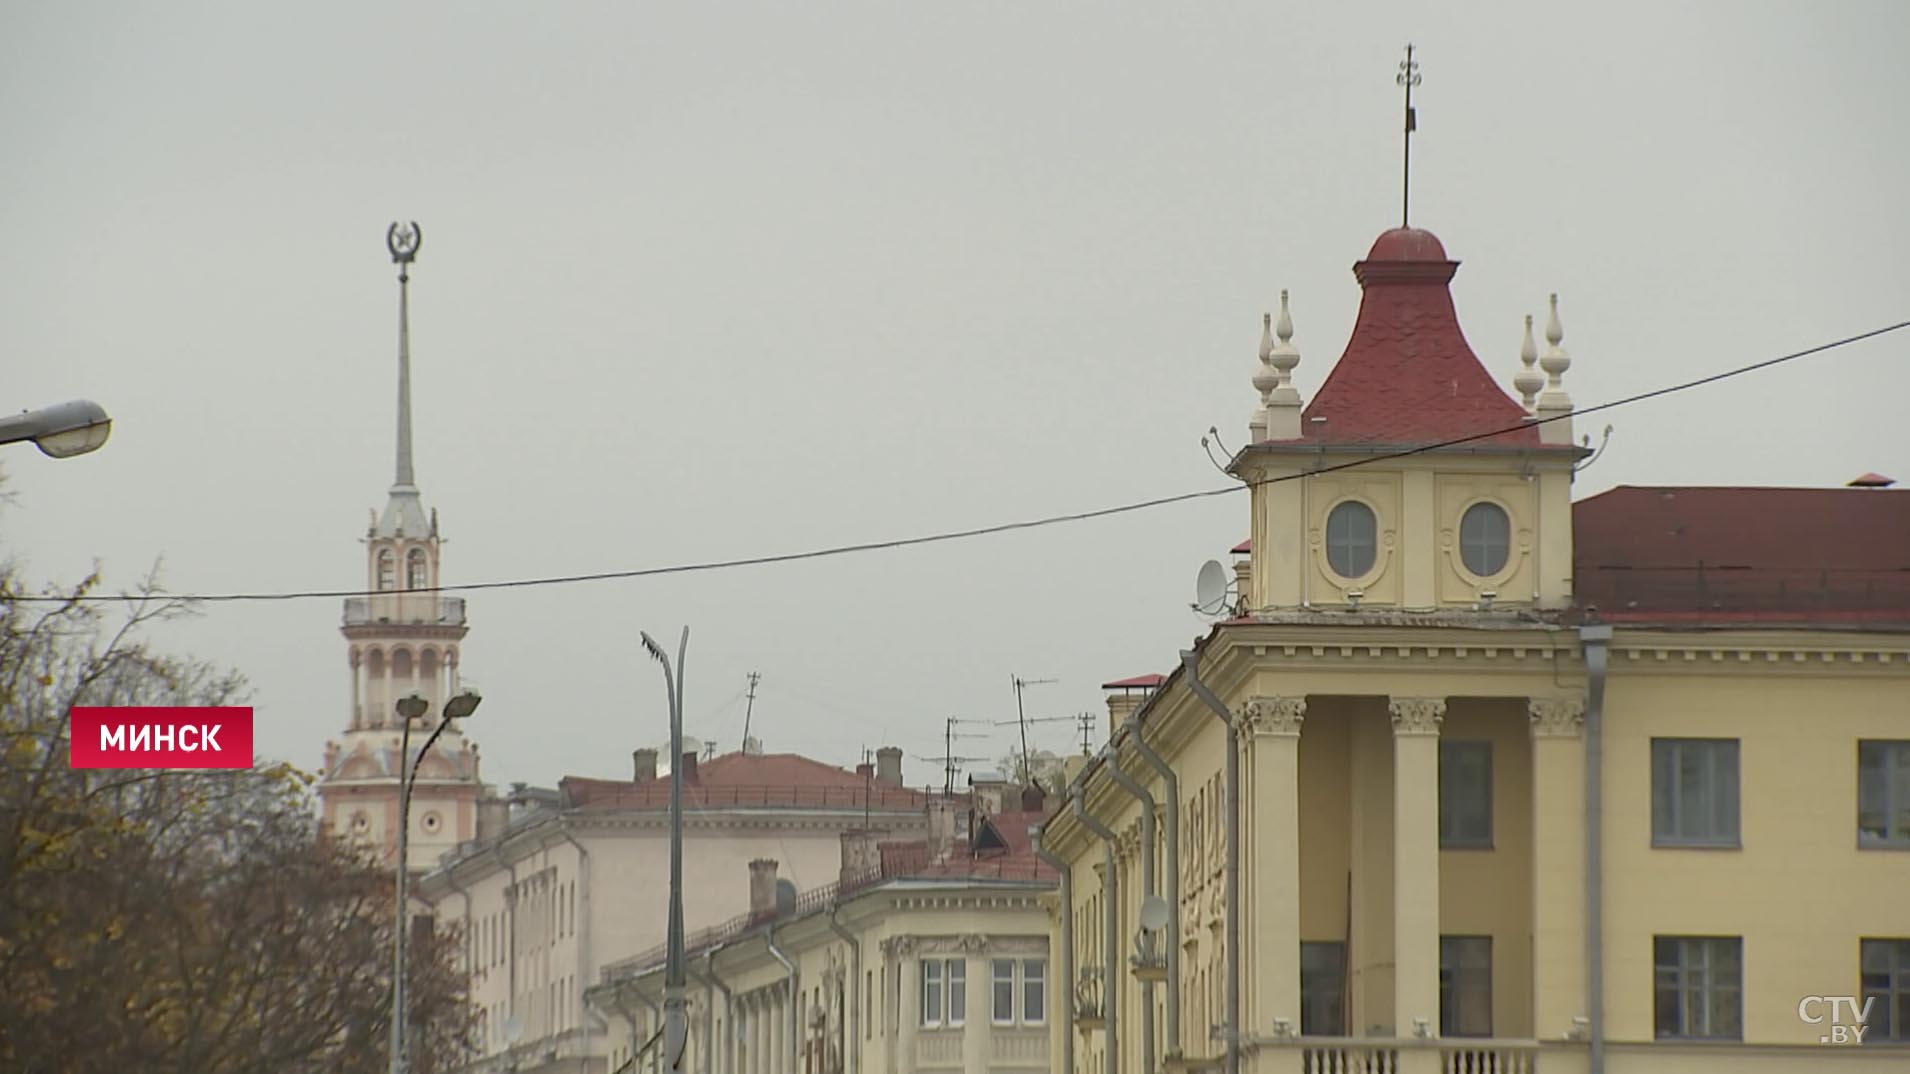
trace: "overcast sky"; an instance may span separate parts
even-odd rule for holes
[[[1902,58],[1910,11],[1904,3],[1483,5],[1273,4],[37,4],[0,2],[0,409],[93,397],[116,418],[110,444],[67,462],[9,447],[0,539],[36,579],[73,579],[100,560],[112,586],[130,586],[157,558],[178,592],[333,590],[361,585],[367,509],[382,506],[393,471],[396,285],[382,237],[391,219],[417,219],[426,237],[412,283],[418,483],[443,522],[447,584],[654,566],[888,538],[1073,511],[1224,484],[1197,443],[1216,424],[1229,448],[1244,438],[1261,314],[1289,287],[1308,398],[1344,346],[1360,293],[1348,268],[1399,215],[1400,47],[1420,47],[1412,214],[1463,263],[1453,289],[1472,346],[1503,383],[1516,371],[1521,318],[1560,291],[1574,398],[1584,406],[1910,318],[1910,158]],[[661,678],[637,643],[689,623],[688,733],[737,743],[745,673],[762,672],[754,729],[769,747],[851,764],[865,745],[939,755],[943,718],[1012,719],[1011,674],[1060,680],[1028,691],[1031,716],[1102,711],[1100,681],[1169,667],[1205,624],[1188,610],[1197,568],[1247,534],[1246,497],[1239,494],[1110,519],[908,550],[708,574],[472,594],[463,667],[488,699],[473,724],[490,780],[548,783],[567,773],[628,778],[630,750],[666,734]],[[1578,480],[1580,497],[1623,483],[1838,485],[1868,469],[1910,480],[1910,332],[1611,414],[1611,450]],[[159,641],[242,669],[256,685],[259,751],[314,766],[349,714],[339,599],[217,606]],[[999,758],[1012,741],[1004,728],[958,749]],[[1067,749],[1071,724],[1039,724],[1039,745]],[[932,764],[909,759],[910,782],[940,782]]]

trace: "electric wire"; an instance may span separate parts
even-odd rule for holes
[[[1581,417],[1703,387],[1910,328],[1909,319],[1764,360],[1544,418],[1536,418],[1463,436],[1382,452],[1312,470],[1221,487],[1160,496],[1112,506],[907,537],[860,542],[789,552],[640,568],[448,585],[427,589],[403,590],[408,593],[456,593],[565,585],[708,572],[755,566],[762,566],[921,546],[1130,514],[1181,503],[1233,494],[1243,489],[1298,480],[1379,464],[1492,438],[1575,417]],[[189,603],[269,602],[379,596],[394,592],[362,589],[315,589],[271,592],[239,592],[192,594],[107,594],[21,595],[8,598],[16,603],[133,602],[160,599]]]

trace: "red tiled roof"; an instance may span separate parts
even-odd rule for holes
[[[748,807],[813,808],[861,808],[866,796],[870,809],[917,809],[927,800],[924,792],[868,781],[860,774],[795,754],[748,754],[734,752],[698,763],[694,779],[685,783],[684,805],[695,808]],[[559,786],[570,808],[601,810],[667,808],[671,781],[666,777],[640,783],[566,776]]]
[[[1456,439],[1492,430],[1517,426],[1531,418],[1522,406],[1503,391],[1469,347],[1458,322],[1449,287],[1458,265],[1429,231],[1402,228],[1384,232],[1354,271],[1364,290],[1350,342],[1303,414],[1301,439],[1286,443],[1416,445]],[[1529,427],[1474,442],[1484,445],[1542,448],[1537,428]],[[1569,450],[1570,445],[1548,445]]]
[[[1029,829],[1042,824],[1048,814],[1038,811],[1002,811],[986,818],[1007,845],[1007,849],[975,852],[970,840],[957,840],[946,857],[936,858],[926,841],[881,843],[882,874],[886,877],[990,879],[1052,881],[1057,878],[1057,873],[1034,853]]]
[[[1164,682],[1165,676],[1158,674],[1147,674],[1101,684],[1103,689],[1155,688]]]
[[[1671,624],[1910,622],[1910,490],[1622,486],[1573,504],[1575,603],[1613,621],[1660,621]]]
[[[1250,554],[1252,550],[1252,544],[1251,537],[1234,546],[1231,551],[1235,554]]]

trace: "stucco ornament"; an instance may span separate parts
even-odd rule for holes
[[[1395,735],[1438,735],[1447,705],[1445,698],[1394,697],[1388,700]]]
[[[1255,697],[1248,700],[1240,712],[1240,718],[1248,731],[1254,735],[1272,735],[1295,736],[1300,735],[1307,704],[1305,697]]]
[[[1532,698],[1528,703],[1532,735],[1536,737],[1578,737],[1582,732],[1585,704],[1582,698]]]

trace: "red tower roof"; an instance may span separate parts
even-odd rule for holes
[[[1301,443],[1418,445],[1449,440],[1515,426],[1531,419],[1523,407],[1500,388],[1468,345],[1459,326],[1449,287],[1458,265],[1430,231],[1402,227],[1384,232],[1353,270],[1365,293],[1346,349],[1303,414]],[[1542,447],[1537,428],[1527,427],[1476,442],[1495,446]],[[1547,445],[1569,450],[1570,445]]]

